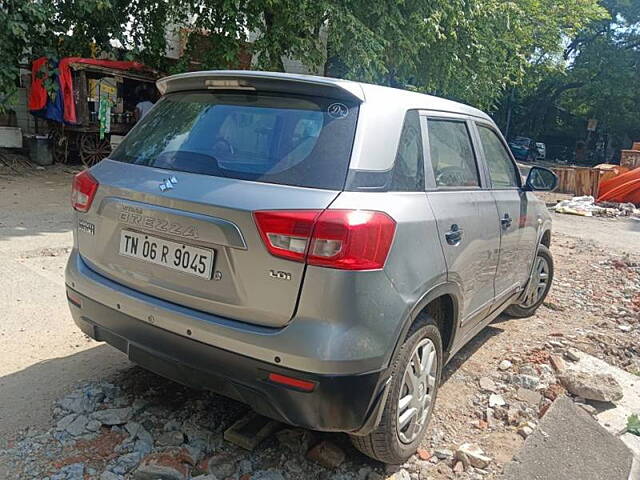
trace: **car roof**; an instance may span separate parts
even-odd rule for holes
[[[487,114],[471,106],[443,98],[407,90],[378,85],[335,78],[309,75],[273,72],[242,70],[212,70],[208,71],[189,72],[165,77],[157,81],[157,87],[161,93],[207,88],[206,83],[210,82],[230,80],[246,81],[248,86],[255,85],[257,89],[269,87],[284,91],[304,91],[308,94],[315,90],[320,96],[325,90],[341,98],[350,99],[362,102],[368,102],[391,97],[396,101],[417,109],[424,109],[463,114],[490,120]]]

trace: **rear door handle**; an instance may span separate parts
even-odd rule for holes
[[[501,224],[504,229],[508,229],[512,224],[512,219],[508,213],[507,214],[506,212],[501,220]]]
[[[459,245],[462,239],[463,231],[457,224],[452,224],[450,229],[451,230],[445,233],[445,237],[448,244],[455,246]]]

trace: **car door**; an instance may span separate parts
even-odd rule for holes
[[[424,120],[428,145],[427,196],[435,217],[440,241],[447,267],[447,278],[458,285],[462,295],[459,304],[462,330],[472,326],[487,313],[494,299],[494,278],[497,266],[500,235],[494,197],[486,187],[486,177],[483,170],[478,167],[478,156],[472,141],[472,122],[461,116],[425,115]]]
[[[500,256],[495,281],[496,298],[497,302],[510,296],[524,286],[528,277],[536,241],[537,221],[533,209],[529,207],[530,197],[521,188],[522,181],[518,167],[510,155],[506,144],[496,128],[491,123],[476,122],[479,141],[491,188],[491,194],[494,198],[500,222]]]

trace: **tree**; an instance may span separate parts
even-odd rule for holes
[[[20,63],[25,62],[36,52],[48,52],[49,42],[48,35],[52,27],[51,17],[53,13],[49,5],[37,2],[26,2],[22,0],[4,0],[0,5],[0,112],[4,111],[4,106],[12,101],[19,81]]]
[[[607,17],[594,19],[570,38],[562,55],[553,62],[530,70],[529,78],[518,87],[514,99],[514,112],[515,132],[562,144],[572,150],[577,141],[585,140],[587,119],[594,118],[598,120],[598,132],[589,138],[605,139],[617,150],[634,138],[640,138],[640,120],[638,107],[640,100],[640,32],[640,2],[631,2],[627,0],[607,0],[602,2],[608,13]],[[506,95],[498,117],[504,121],[510,101]]]
[[[55,56],[74,55],[104,55],[138,59],[165,72],[183,71],[195,64],[201,68],[227,68],[237,66],[240,54],[252,55],[256,68],[268,70],[283,70],[283,57],[298,59],[309,67],[320,68],[329,75],[415,89],[464,101],[483,108],[491,108],[507,87],[521,83],[532,64],[548,62],[561,52],[562,42],[605,14],[596,0],[514,0],[507,2],[500,0],[21,0],[8,0],[17,4],[26,3],[40,12],[47,12],[47,18],[33,18],[27,24],[48,34],[49,44],[31,45],[29,38],[11,39],[11,53],[26,52],[31,58],[46,51]],[[167,28],[177,29],[184,35],[185,53],[177,64],[166,60]]]

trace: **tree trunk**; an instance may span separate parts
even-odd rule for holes
[[[267,53],[269,70],[284,72],[284,64],[282,58],[282,50],[280,45],[275,42],[270,41]],[[276,13],[269,9],[264,9],[265,33],[268,39],[269,38],[269,34],[273,27]]]

